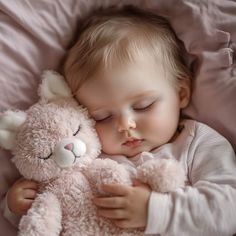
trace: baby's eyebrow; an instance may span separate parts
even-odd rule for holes
[[[94,115],[100,113],[108,113],[107,109],[106,109],[103,107],[98,107],[100,108],[95,108],[90,110],[89,113]]]
[[[132,95],[129,97],[127,98],[132,99],[143,97],[150,96],[152,96],[157,95],[157,91],[155,90],[147,90],[149,91],[142,92],[138,94]]]
[[[109,108],[108,107],[104,102],[104,104],[100,103],[100,104],[92,102],[94,103],[92,104],[88,104],[84,106],[88,109],[89,113],[91,113],[99,111],[105,111]]]
[[[131,95],[125,99],[129,100],[133,100],[142,98],[146,97],[150,97],[153,98],[157,96],[158,96],[158,92],[155,90],[149,90],[133,95]],[[89,109],[89,113],[91,114],[97,112],[108,112],[109,108],[108,106],[104,105],[94,105]]]

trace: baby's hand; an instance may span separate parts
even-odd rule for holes
[[[14,184],[9,190],[7,194],[7,201],[8,207],[14,214],[21,215],[26,214],[28,209],[30,208],[36,196],[38,188],[38,183],[34,181],[28,180],[22,178],[18,180],[14,183]]]
[[[115,224],[119,227],[124,228],[134,228],[145,227],[147,222],[147,214],[149,198],[151,193],[151,190],[148,185],[139,183],[137,182],[136,186],[130,186],[115,184],[104,185],[103,188],[104,191],[113,195],[110,197],[98,197],[94,199],[94,203],[98,206],[98,213],[99,215],[113,220]]]

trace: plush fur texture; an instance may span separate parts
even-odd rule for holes
[[[89,235],[93,236],[118,235],[144,235],[143,230],[135,229],[128,230],[118,228],[109,220],[97,216],[97,210],[92,201],[94,195],[105,194],[100,190],[101,183],[118,183],[132,185],[131,176],[125,166],[109,159],[96,159],[100,153],[100,143],[94,128],[94,122],[89,118],[86,110],[77,104],[71,95],[61,76],[49,71],[45,73],[40,92],[41,100],[24,112],[5,112],[0,119],[0,145],[13,151],[13,161],[23,176],[40,182],[40,192],[26,215],[22,217],[19,226],[19,236],[31,236],[60,235],[64,236],[79,235],[84,236]],[[184,173],[176,161],[164,159],[159,161],[148,161],[138,168],[137,177],[149,184],[155,191],[167,192],[184,185]],[[55,88],[53,83],[58,83]]]

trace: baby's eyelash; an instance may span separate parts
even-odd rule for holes
[[[154,106],[155,101],[143,107],[139,107],[141,108],[138,107],[134,108],[136,107],[132,108],[136,111],[143,111],[147,110],[151,107],[152,107],[153,104]]]
[[[97,122],[101,122],[108,121],[112,116],[111,115],[102,119],[93,119]]]

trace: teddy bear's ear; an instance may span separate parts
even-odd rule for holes
[[[0,146],[4,148],[9,150],[13,149],[15,142],[16,134],[19,128],[25,121],[27,116],[25,112],[21,111],[6,111],[6,112],[0,115]]]
[[[41,99],[46,99],[44,100],[50,101],[54,100],[58,98],[65,98],[72,97],[72,94],[70,89],[63,77],[58,73],[54,71],[51,70],[47,70],[43,72],[42,79],[42,83],[39,88],[39,95]]]

